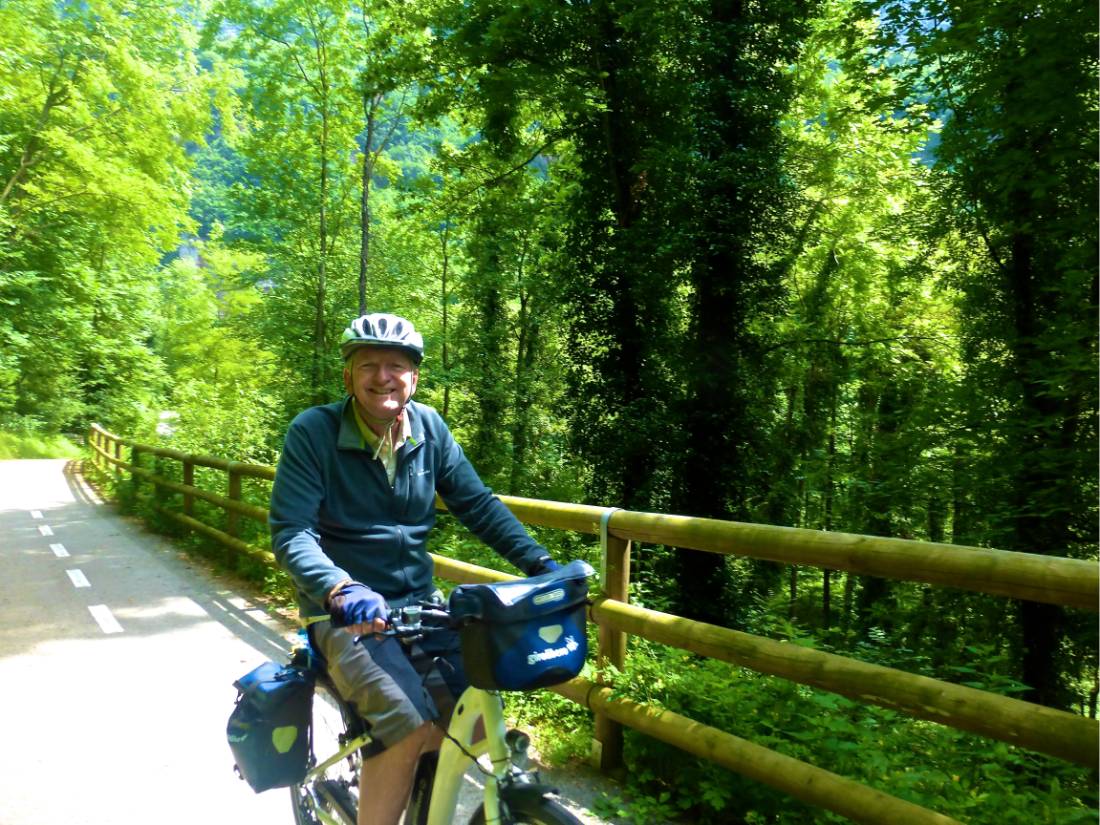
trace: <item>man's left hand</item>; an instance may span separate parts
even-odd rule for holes
[[[562,566],[549,556],[544,556],[537,560],[536,562],[528,572],[528,576],[535,576],[560,570]]]

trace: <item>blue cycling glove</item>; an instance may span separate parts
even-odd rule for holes
[[[328,605],[333,627],[340,628],[370,623],[376,618],[386,621],[388,613],[386,602],[381,595],[361,583],[353,582],[344,586],[330,598]]]

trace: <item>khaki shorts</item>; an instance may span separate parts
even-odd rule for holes
[[[311,624],[309,630],[314,649],[323,660],[328,674],[340,695],[353,706],[366,723],[373,740],[364,750],[366,756],[374,755],[397,743],[428,721],[438,721],[442,727],[447,724],[456,699],[468,684],[462,665],[457,632],[442,630],[428,635],[411,646],[391,637],[363,636],[358,639],[343,628],[333,628],[328,621]]]

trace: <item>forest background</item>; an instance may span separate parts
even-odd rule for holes
[[[16,436],[49,436],[97,421],[119,432],[190,451],[274,464],[287,423],[302,408],[341,397],[338,334],[361,311],[385,310],[412,317],[428,342],[418,399],[439,408],[489,485],[503,494],[1096,559],[1097,553],[1097,6],[1072,0],[774,0],[468,0],[294,0],[187,2],[0,0],[0,429]],[[645,605],[1094,715],[1098,696],[1096,622],[1060,608],[658,547],[636,549],[633,599]],[[637,644],[627,678],[651,700],[971,822],[1095,821],[1096,774],[737,669],[719,668]],[[701,821],[800,822],[832,818],[640,739],[630,743],[634,799],[622,809],[642,822],[685,814]],[[460,531],[445,523],[436,544],[458,555],[478,552]],[[541,534],[561,557],[585,552],[578,541]]]

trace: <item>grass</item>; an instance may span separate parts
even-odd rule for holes
[[[82,454],[82,450],[64,435],[22,435],[0,431],[0,460],[13,459],[57,458],[79,458]]]

